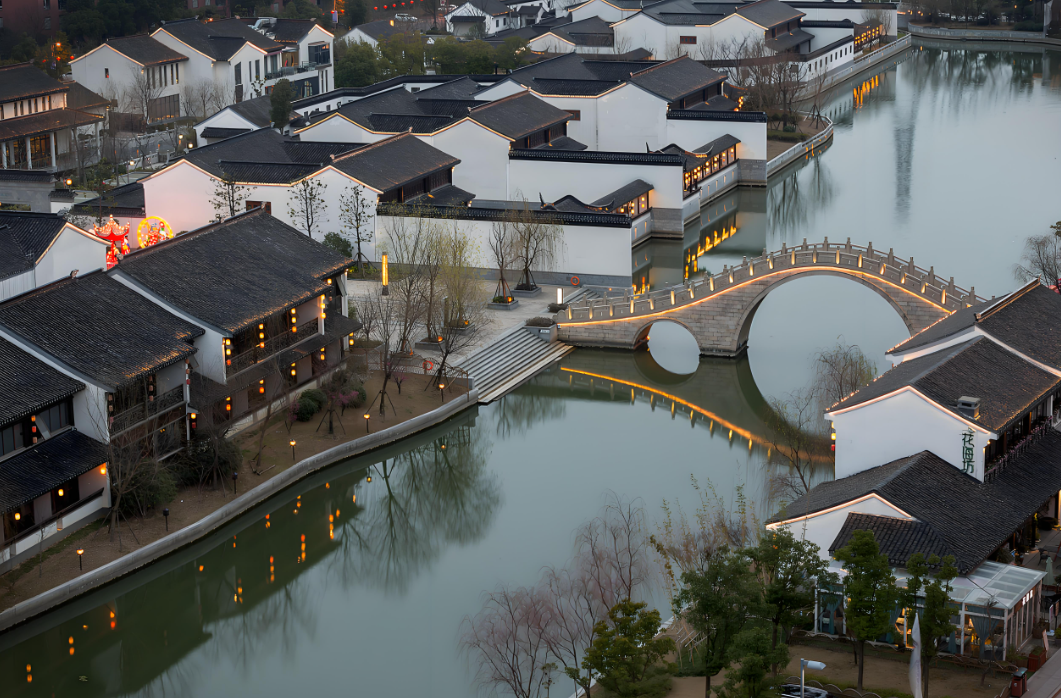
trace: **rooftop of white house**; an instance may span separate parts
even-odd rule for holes
[[[107,273],[124,277],[176,308],[224,333],[230,334],[320,295],[331,295],[337,289],[326,280],[352,266],[353,262],[257,208],[224,221],[201,228],[128,255]]]
[[[108,39],[104,44],[120,54],[145,67],[183,61],[187,61],[188,57],[157,41],[147,34]]]
[[[233,177],[242,182],[267,183],[285,183],[297,180],[321,168],[330,162],[330,156],[361,147],[363,144],[339,143],[303,142],[296,138],[286,137],[269,128],[264,128],[188,151],[182,159],[217,177]]]
[[[870,529],[886,533],[878,541],[894,566],[903,566],[912,552],[935,552],[955,555],[960,574],[967,574],[983,562],[1037,511],[1043,503],[1061,489],[1061,433],[1049,429],[1043,436],[1031,443],[989,482],[980,482],[927,450],[838,480],[822,483],[787,506],[784,513],[773,516],[771,522],[790,521],[820,513],[874,494],[909,515],[925,526],[895,525],[893,519],[859,513],[849,514],[847,524],[830,547],[830,552],[843,547],[851,531],[871,524]]]
[[[0,512],[7,511],[33,499],[74,478],[108,461],[107,448],[101,443],[74,429],[70,429],[18,451],[10,457],[0,461]]]
[[[227,61],[248,42],[266,53],[282,51],[283,45],[252,29],[240,19],[226,19],[204,23],[194,18],[164,23],[152,36],[163,31],[171,35],[195,50],[214,60]]]
[[[759,0],[755,2],[734,2],[730,0],[715,2],[700,0],[662,0],[647,5],[641,10],[644,14],[665,24],[689,26],[713,24],[730,15],[736,13],[764,28],[768,29],[802,17],[804,13],[794,9],[791,5],[780,0]]]
[[[102,272],[95,272],[82,276],[63,279],[12,298],[0,305],[0,330],[37,348],[74,372],[109,389],[115,389],[191,355],[195,350],[190,341],[203,333],[203,329],[177,317]]]
[[[922,356],[904,361],[877,377],[873,382],[831,407],[828,414],[837,413],[864,404],[908,387],[914,389],[944,409],[963,419],[977,424],[990,431],[1000,432],[1022,417],[1028,408],[1061,385],[1061,377],[1046,371],[983,336],[976,336],[965,342]],[[976,414],[969,414],[958,406],[959,398],[968,397],[979,398],[979,408]]]
[[[998,342],[1036,361],[1056,369],[1061,369],[1061,323],[1043,320],[1061,318],[1061,296],[1035,280],[1018,290],[1001,298],[988,301],[959,310],[889,350],[888,354],[899,355],[957,338],[965,333],[986,334]]]

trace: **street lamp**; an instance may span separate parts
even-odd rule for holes
[[[83,568],[82,557],[84,553],[84,549],[77,549],[76,552],[78,556],[79,564],[79,570],[83,570]]]
[[[168,533],[168,517],[170,513],[168,507],[163,509],[163,514],[165,521],[165,529]]]
[[[381,258],[381,274],[382,288],[381,295],[385,296],[389,295],[389,279],[388,258],[388,254],[383,254]]]
[[[805,694],[805,670],[808,668],[814,670],[823,670],[826,668],[826,664],[819,661],[801,659],[800,686],[800,698],[804,698]]]
[[[365,420],[366,428],[366,434],[370,433],[369,424],[370,414],[366,412],[363,416]]]
[[[294,463],[295,459],[295,452],[296,440],[290,440],[289,445],[291,446],[292,454],[292,460]]]
[[[238,494],[237,493],[237,484],[238,472],[233,471],[235,472],[232,473],[232,477],[234,489],[234,495]]]
[[[440,395],[442,399],[443,404],[444,402],[444,392],[445,384],[441,381],[438,385],[440,391]]]

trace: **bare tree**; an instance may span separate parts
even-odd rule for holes
[[[876,365],[862,351],[857,345],[849,345],[839,340],[835,346],[818,352],[815,361],[814,393],[817,399],[819,411],[823,413],[829,408],[862,387],[869,384],[877,375]]]
[[[378,400],[380,417],[385,419],[385,408],[389,398],[386,391],[389,383],[400,366],[400,353],[398,349],[400,341],[399,330],[401,326],[401,302],[388,296],[384,296],[382,286],[377,286],[368,295],[357,298],[355,304],[358,317],[364,322],[366,318],[371,318],[368,322],[374,329],[374,337],[380,342],[378,349],[383,376],[381,389],[366,408],[367,413]],[[390,408],[394,409],[392,400]]]
[[[448,384],[447,373],[451,357],[462,353],[477,342],[488,323],[487,306],[488,296],[480,276],[478,250],[470,236],[454,223],[450,230],[439,236],[441,290],[445,298],[440,304],[442,310],[439,328],[441,359],[433,378],[433,384],[441,386]]]
[[[546,639],[548,623],[548,601],[538,588],[522,588],[510,589],[503,586],[488,595],[484,607],[475,617],[464,619],[460,644],[464,651],[468,652],[476,670],[476,680],[482,687],[494,690],[506,689],[518,698],[536,698],[542,695],[548,672],[548,647]]]
[[[215,221],[220,221],[226,218],[234,216],[243,211],[244,203],[249,199],[251,192],[249,187],[239,184],[235,177],[226,172],[222,172],[221,176],[214,181],[214,191],[209,201],[215,212]]]
[[[304,232],[312,239],[315,232],[319,232],[321,219],[324,215],[325,199],[327,184],[319,179],[312,179],[306,178],[291,187],[291,195],[288,206],[288,214],[295,226]]]
[[[150,108],[152,104],[161,94],[163,90],[162,85],[151,77],[151,68],[146,68],[133,75],[133,79],[125,86],[124,99],[128,111],[136,113],[142,116],[145,125],[150,121]]]
[[[563,255],[564,239],[564,229],[554,218],[547,214],[532,209],[524,198],[520,207],[510,212],[510,219],[514,234],[516,253],[514,261],[523,269],[516,290],[533,290],[537,288],[532,271],[551,264]]]
[[[234,84],[227,82],[222,83],[213,83],[210,92],[210,109],[215,113],[231,105],[236,103],[236,93]]]
[[[371,242],[371,232],[370,225],[372,217],[372,205],[359,186],[350,186],[340,196],[339,215],[340,221],[346,225],[348,229],[347,237],[351,238],[356,248],[355,260],[364,279],[365,269],[364,264],[370,262],[362,250],[362,244]]]
[[[512,297],[511,290],[505,276],[505,272],[512,264],[516,256],[516,242],[513,227],[510,220],[504,219],[493,222],[488,243],[493,262],[497,266],[499,273],[499,278],[493,297],[493,302],[510,302]]]
[[[1026,239],[1021,261],[1015,268],[1015,275],[1017,279],[1026,282],[1035,279],[1039,279],[1048,285],[1056,285],[1061,279],[1061,220],[1051,226],[1052,233],[1039,236],[1031,236]]]
[[[894,14],[886,9],[867,9],[862,11],[862,24],[874,23],[878,23],[882,26],[884,34],[888,36],[895,36],[895,29],[893,21]]]
[[[818,401],[813,391],[805,388],[789,393],[785,399],[774,399],[770,401],[771,412],[766,421],[769,430],[768,439],[772,445],[771,453],[787,467],[787,472],[776,475],[771,485],[775,493],[789,499],[796,499],[810,490],[812,464],[815,458],[824,455],[824,440],[821,415],[817,408]]]
[[[421,267],[424,257],[437,238],[437,222],[430,209],[419,205],[394,205],[388,211],[387,221],[383,230],[383,249],[389,254],[390,272],[390,292],[399,308],[399,342],[396,351],[411,353],[414,333],[419,327],[424,317],[427,295]]]
[[[180,92],[183,104],[197,119],[202,120],[211,115],[216,110],[212,110],[214,102],[214,82],[204,79],[195,79],[184,82]]]

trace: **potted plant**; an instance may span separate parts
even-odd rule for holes
[[[1040,668],[1042,661],[1042,656],[1045,650],[1041,647],[1035,647],[1030,653],[1027,660],[1027,669],[1032,672],[1036,671]]]
[[[527,330],[537,335],[542,339],[548,342],[556,341],[557,335],[557,326],[553,319],[548,317],[539,316],[530,318],[526,321],[525,326]]]

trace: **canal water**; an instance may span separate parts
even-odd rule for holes
[[[479,610],[483,592],[502,584],[533,584],[544,565],[562,565],[570,555],[575,528],[594,516],[610,494],[639,499],[655,527],[664,501],[697,505],[690,477],[730,498],[741,484],[758,517],[769,516],[774,506],[766,492],[769,401],[808,383],[812,352],[842,339],[859,345],[883,369],[883,352],[904,337],[904,326],[883,299],[846,280],[816,277],[788,283],[765,301],[752,326],[748,356],[735,361],[669,357],[665,331],[653,328],[652,354],[579,350],[497,403],[471,411],[391,448],[339,464],[263,504],[214,536],[139,573],[0,637],[0,690],[3,696],[259,696],[266,698],[313,695],[469,697],[476,693],[465,661],[455,649],[463,618]],[[765,191],[742,190],[708,210],[682,243],[653,244],[635,251],[634,269],[657,287],[771,248],[808,240],[871,242],[989,296],[1011,290],[1024,236],[1043,233],[1060,217],[1055,187],[1061,176],[1061,53],[925,44],[871,78],[838,91],[827,112],[837,123],[835,140],[821,154],[779,175]],[[814,478],[832,477],[824,466]],[[553,687],[565,697],[571,686]]]

